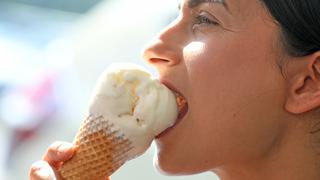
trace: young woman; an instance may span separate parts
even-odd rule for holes
[[[147,47],[144,52],[144,59],[159,70],[161,82],[182,94],[186,99],[189,107],[185,116],[171,128],[156,139],[157,153],[155,163],[158,169],[166,174],[179,175],[195,174],[206,171],[213,171],[223,180],[275,180],[279,179],[302,180],[320,180],[320,113],[318,109],[320,101],[320,1],[315,0],[181,0],[179,17],[160,33]],[[57,142],[52,145],[45,154],[42,161],[36,163],[30,169],[30,179],[39,179],[48,175],[42,173],[41,169],[55,169],[64,161],[71,157],[73,153],[72,144]]]

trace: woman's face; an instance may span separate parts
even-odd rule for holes
[[[144,52],[144,56],[147,61],[156,67],[159,72],[161,82],[181,93],[186,99],[188,103],[188,110],[185,116],[171,128],[156,139],[157,149],[155,160],[156,166],[162,171],[169,174],[191,174],[233,164],[249,163],[263,157],[268,151],[286,124],[282,118],[284,113],[282,108],[284,101],[284,80],[277,64],[277,60],[281,54],[278,39],[278,28],[261,4],[255,0],[227,0],[223,3],[204,0],[181,0],[179,17],[158,35],[148,46]]]

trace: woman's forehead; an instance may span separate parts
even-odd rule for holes
[[[194,7],[199,5],[203,3],[210,3],[219,4],[227,7],[227,5],[226,0],[186,0],[187,5],[190,7]]]
[[[214,8],[224,9],[228,14],[239,20],[245,18],[247,18],[251,16],[257,16],[257,12],[265,11],[264,5],[263,7],[261,3],[262,0],[181,0],[180,2],[179,8],[182,7],[195,8],[199,7],[204,4],[209,5]]]
[[[244,11],[248,11],[250,7],[257,5],[261,5],[260,0],[181,0],[181,6],[182,4],[184,5],[190,7],[188,8],[193,8],[205,3],[210,3],[208,4],[221,6],[224,8],[229,11],[240,11],[238,10]]]

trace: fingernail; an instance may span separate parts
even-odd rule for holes
[[[69,144],[61,144],[57,149],[58,152],[65,152],[71,149],[73,147]]]
[[[49,167],[45,166],[44,167],[40,167],[36,172],[37,176],[39,176],[41,179],[46,180],[56,180],[53,170]]]

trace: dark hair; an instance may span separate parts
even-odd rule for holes
[[[264,4],[270,13],[280,26],[281,30],[281,39],[283,43],[285,49],[289,55],[298,57],[308,55],[320,50],[320,0],[262,0]]]

